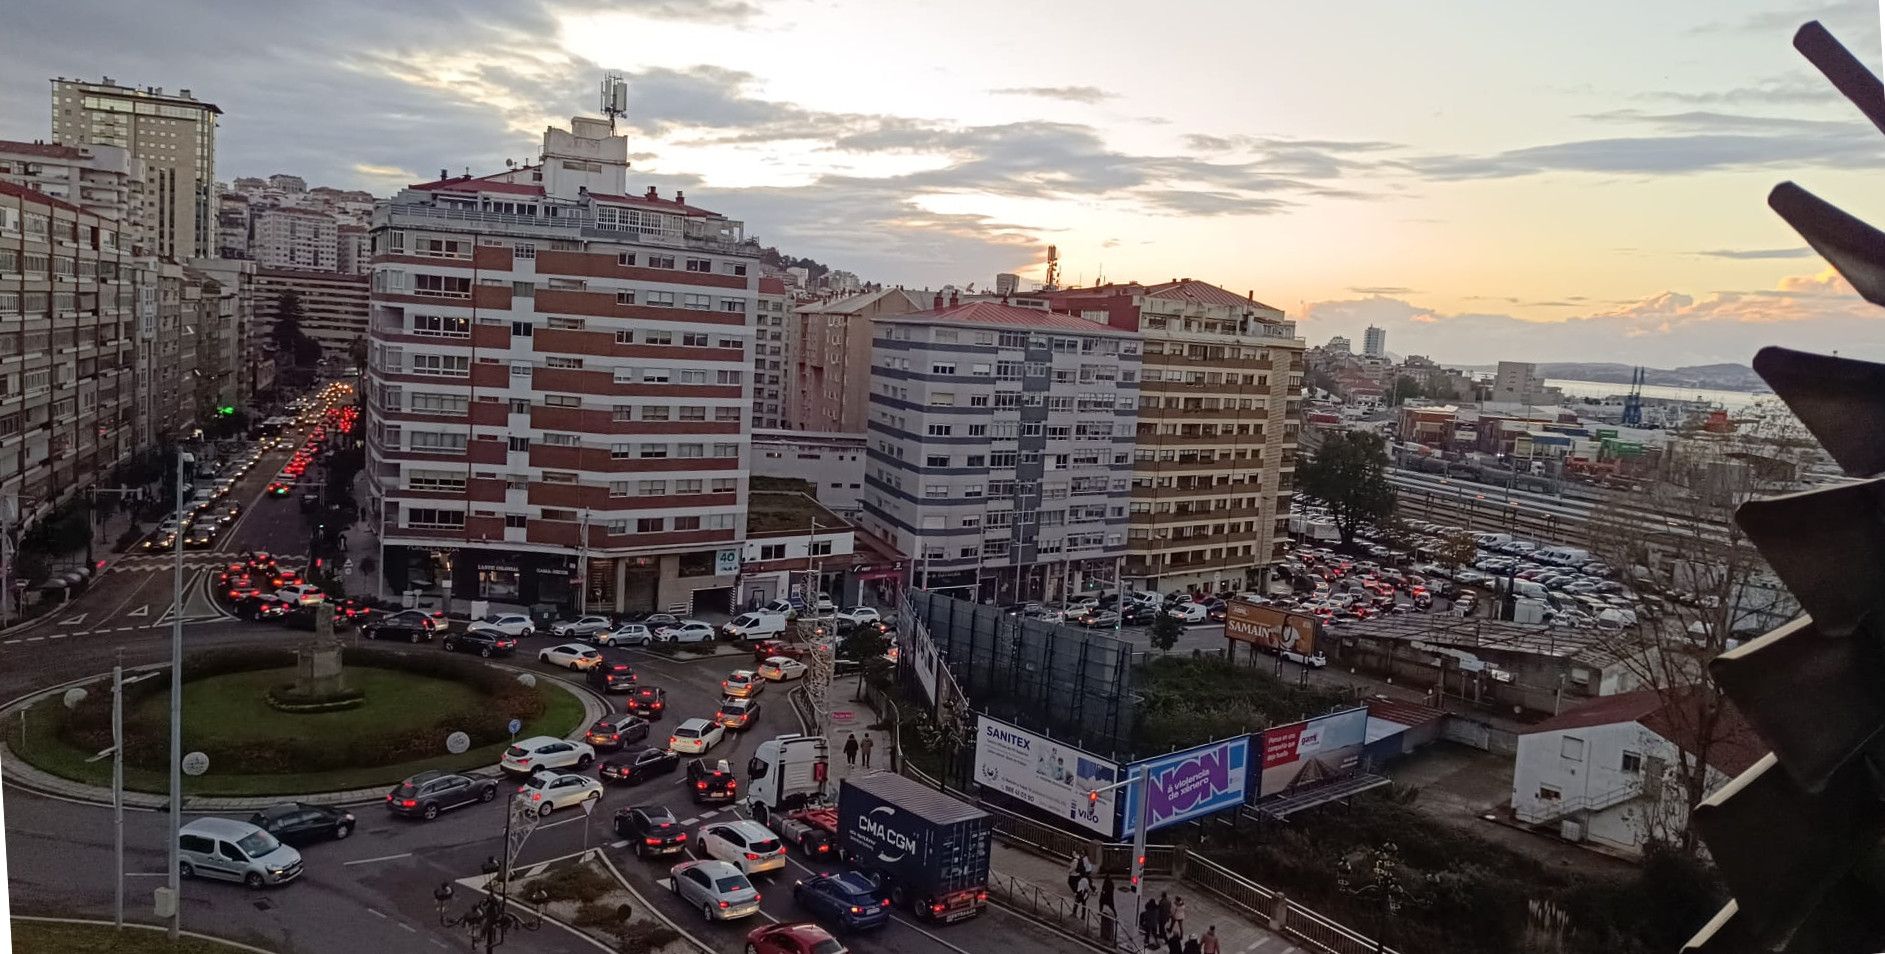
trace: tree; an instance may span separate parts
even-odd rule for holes
[[[280,293],[277,298],[276,319],[272,334],[279,353],[293,355],[298,341],[305,336],[300,326],[305,316],[304,309],[299,293],[291,289]]]
[[[1150,644],[1161,652],[1168,652],[1173,649],[1179,636],[1185,631],[1185,626],[1179,619],[1164,611],[1160,611],[1148,633]]]
[[[367,363],[368,353],[367,340],[363,337],[353,339],[349,346],[349,357],[356,371],[364,369]]]
[[[1299,470],[1300,489],[1305,496],[1318,500],[1326,506],[1344,544],[1350,544],[1361,523],[1383,523],[1393,515],[1396,505],[1396,494],[1386,474],[1386,442],[1380,435],[1358,431],[1339,431],[1327,435],[1321,446]]]
[[[1462,531],[1443,536],[1440,543],[1434,550],[1434,558],[1443,566],[1451,570],[1473,563],[1477,556],[1477,545],[1472,534]]]
[[[1411,376],[1403,374],[1396,377],[1389,393],[1389,402],[1391,406],[1401,406],[1407,399],[1424,397],[1425,393],[1421,383]]]
[[[1326,369],[1313,367],[1308,369],[1305,375],[1305,381],[1310,387],[1338,395],[1342,394],[1339,382]]]

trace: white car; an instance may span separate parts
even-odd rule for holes
[[[321,603],[325,598],[323,592],[317,587],[305,583],[291,585],[278,589],[275,594],[277,598],[291,605],[309,605]]]
[[[599,651],[585,644],[571,643],[548,648],[539,653],[539,661],[568,668],[575,671],[585,671],[603,663],[603,656]]]
[[[696,620],[686,620],[677,624],[660,628],[655,634],[655,640],[659,642],[676,643],[689,643],[711,641],[715,635],[715,628],[710,624]]]
[[[472,624],[473,628],[498,632],[511,637],[526,637],[534,634],[535,626],[530,617],[522,614],[489,614]]]
[[[587,768],[595,759],[594,749],[586,743],[569,741],[549,736],[538,736],[516,742],[505,751],[500,763],[502,770],[524,774],[532,774],[544,769]]]
[[[648,646],[654,641],[654,633],[646,625],[638,623],[626,623],[609,630],[597,633],[590,638],[598,645],[612,647],[624,645]]]
[[[529,802],[540,817],[556,810],[578,805],[582,802],[602,798],[603,786],[599,780],[583,775],[552,772],[544,772],[527,779],[519,789],[519,797]]]
[[[768,871],[782,870],[786,863],[786,853],[784,845],[777,835],[760,823],[748,819],[704,825],[699,831],[699,844],[703,853],[709,857],[732,864],[748,876]]]
[[[805,676],[808,671],[807,665],[799,660],[782,656],[776,656],[767,658],[757,669],[758,675],[767,680],[775,682],[794,680]]]
[[[742,669],[730,672],[721,685],[723,695],[732,698],[748,698],[758,695],[764,688],[765,682],[755,671]]]
[[[1208,609],[1205,605],[1194,602],[1182,602],[1174,605],[1167,611],[1168,615],[1187,624],[1203,623],[1208,621]]]
[[[668,742],[668,749],[676,753],[699,754],[706,752],[722,741],[725,736],[724,727],[707,719],[693,718],[685,721],[676,727]]]
[[[574,620],[560,620],[550,625],[549,631],[552,636],[561,637],[582,637],[591,636],[613,629],[613,623],[607,616],[587,615]]]
[[[817,616],[828,616],[834,614],[837,609],[835,602],[825,593],[820,592],[811,603],[812,607]]]
[[[857,606],[845,610],[837,614],[837,620],[841,623],[856,625],[878,622],[883,618],[877,609],[867,606]]]

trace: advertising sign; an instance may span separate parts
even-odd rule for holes
[[[909,644],[910,662],[926,700],[933,705],[937,702],[937,668],[939,664],[938,654],[926,626],[911,619],[904,619],[899,629],[900,639]]]
[[[740,568],[740,551],[736,549],[724,549],[717,551],[715,573],[719,576],[725,576],[737,574]]]
[[[1111,838],[1115,834],[1116,790],[1101,791],[1096,802],[1089,799],[1090,792],[1113,785],[1119,777],[1118,766],[1080,750],[984,715],[978,717],[975,777],[980,784]]]
[[[1251,736],[1241,736],[1128,765],[1126,777],[1143,767],[1148,773],[1148,831],[1242,805],[1248,797],[1251,767]],[[1133,836],[1138,815],[1135,786],[1124,786],[1121,839]]]
[[[1310,656],[1316,651],[1317,635],[1317,619],[1312,615],[1289,613],[1270,607],[1258,606],[1239,599],[1228,602],[1225,637],[1255,645],[1271,652],[1291,651]]]
[[[1267,729],[1262,734],[1262,764],[1259,797],[1271,796],[1296,787],[1352,774],[1359,764],[1367,729],[1367,708],[1359,707],[1306,721]]]

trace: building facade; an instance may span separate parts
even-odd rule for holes
[[[435,589],[456,600],[613,610],[690,610],[732,607],[745,525],[759,246],[744,240],[742,223],[656,192],[626,196],[626,141],[601,120],[577,118],[570,129],[547,129],[541,162],[481,178],[448,178],[407,188],[374,211],[370,322],[368,464],[390,589]]]
[[[371,241],[368,229],[363,226],[342,224],[337,226],[336,235],[337,248],[336,270],[344,274],[365,275],[370,271],[371,259]]]
[[[752,477],[799,480],[813,484],[818,504],[847,517],[856,517],[862,509],[863,479],[868,438],[863,434],[824,433],[778,430],[755,430],[753,434]]]
[[[1363,354],[1368,357],[1381,358],[1387,358],[1386,339],[1386,330],[1375,326],[1370,326],[1365,329]]]
[[[1537,367],[1534,363],[1500,361],[1497,365],[1495,374],[1486,403],[1501,404],[1536,405],[1555,404],[1562,401],[1562,393],[1556,388],[1547,386],[1544,378],[1537,373]]]
[[[283,296],[291,291],[299,297],[302,309],[301,330],[322,345],[324,357],[331,361],[349,361],[357,342],[367,338],[370,307],[370,281],[368,276],[286,269],[257,268],[255,272],[255,335],[261,340],[273,341]]]
[[[161,88],[138,89],[115,84],[108,77],[98,83],[60,78],[52,80],[52,138],[57,143],[79,147],[101,145],[122,148],[146,167],[152,247],[157,255],[178,259],[215,257],[219,245],[218,210],[215,181],[215,131],[220,108],[194,98],[187,88],[170,95]]]
[[[335,271],[338,263],[338,227],[333,217],[323,212],[290,207],[269,207],[254,210],[251,216],[250,256],[260,267],[270,269],[297,269],[330,272]]]
[[[1055,310],[1138,334],[1144,348],[1132,475],[1131,520],[1124,579],[1129,587],[1163,592],[1240,590],[1262,582],[1263,568],[1285,555],[1300,422],[1304,343],[1280,310],[1207,283],[1187,280],[1156,285],[1112,285],[1057,291],[1050,297]]]
[[[106,220],[119,223],[120,240],[130,250],[149,249],[154,227],[151,208],[146,195],[146,167],[122,147],[99,145],[65,145],[37,142],[0,141],[0,179],[76,205]]]
[[[752,428],[776,429],[782,427],[786,419],[788,381],[790,377],[786,326],[794,300],[784,280],[763,275],[760,279],[753,352],[754,400],[752,411]]]
[[[787,348],[790,380],[786,384],[786,429],[821,432],[864,433],[868,419],[872,369],[873,320],[918,312],[940,302],[923,302],[914,294],[897,288],[888,290],[844,296],[799,306],[789,320]]]
[[[1138,336],[1076,317],[984,301],[877,319],[872,361],[863,518],[865,527],[914,560],[914,585],[999,602],[1051,599],[1114,584],[1124,557],[1140,361]]]

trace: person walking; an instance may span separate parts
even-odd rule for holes
[[[1182,937],[1178,934],[1174,932],[1167,934],[1165,939],[1168,954],[1184,954],[1183,949]]]
[[[1083,875],[1077,879],[1073,889],[1074,905],[1073,913],[1074,917],[1084,922],[1088,912],[1088,899],[1092,892],[1092,885],[1090,880],[1087,876]]]
[[[871,769],[871,758],[874,745],[872,737],[867,734],[861,741],[859,749],[863,769]]]
[[[1183,954],[1201,954],[1201,942],[1199,938],[1195,937],[1191,937],[1185,943],[1183,947]]]
[[[1186,936],[1185,923],[1186,915],[1185,902],[1181,895],[1173,900],[1169,921],[1168,930],[1182,938]]]
[[[1219,939],[1215,932],[1215,926],[1211,925],[1200,939],[1199,954],[1221,954]]]
[[[1142,934],[1142,944],[1145,949],[1152,950],[1159,935],[1160,914],[1157,900],[1148,898],[1140,914],[1140,926]]]
[[[1174,909],[1172,900],[1167,892],[1161,892],[1158,900],[1159,922],[1160,937],[1170,935]]]
[[[1067,872],[1067,882],[1070,892],[1075,889],[1079,880],[1088,876],[1091,871],[1089,859],[1084,853],[1078,853],[1071,859]]]
[[[1115,943],[1117,928],[1117,914],[1115,898],[1115,887],[1112,877],[1109,873],[1104,877],[1099,892],[1098,906],[1102,942],[1109,945]]]
[[[857,738],[854,733],[849,735],[843,749],[847,762],[847,766],[855,766],[857,762],[857,757],[860,746]]]

